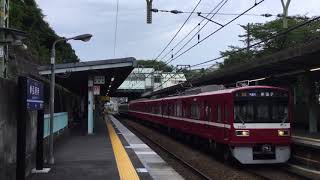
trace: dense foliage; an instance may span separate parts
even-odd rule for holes
[[[50,62],[50,50],[53,43],[58,37],[54,31],[44,19],[44,16],[40,8],[39,9],[35,1],[36,0],[23,0],[25,1],[17,0],[10,0],[10,28],[15,28],[24,31],[28,33],[29,37],[25,42],[28,47],[28,51],[37,59],[33,59],[38,63],[45,64]],[[80,61],[69,43],[59,43],[56,47],[56,51],[57,63],[75,62]]]
[[[298,44],[307,42],[320,37],[320,22],[317,21],[310,24],[297,29],[288,33],[284,36],[279,37],[268,41],[252,48],[251,47],[249,51],[245,50],[236,52],[243,47],[229,46],[230,49],[222,52],[220,54],[226,56],[224,62],[221,66],[222,68],[238,64],[244,62],[248,62],[255,58],[258,58],[262,56],[269,55],[278,51],[294,46]],[[277,19],[263,24],[261,23],[250,24],[248,29],[247,25],[241,26],[246,32],[244,35],[239,35],[239,36],[246,46],[249,32],[249,43],[253,44],[273,35],[280,32],[284,31],[282,24],[282,18]],[[291,17],[288,21],[288,27],[292,27],[310,19],[307,17]]]

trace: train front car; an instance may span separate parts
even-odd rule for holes
[[[233,92],[234,104],[234,110],[233,125],[231,129],[233,135],[230,140],[230,149],[234,157],[243,164],[254,164],[277,163],[283,163],[288,161],[291,152],[290,148],[291,138],[290,123],[291,119],[290,102],[290,97],[288,91],[279,88],[269,87],[250,87],[246,88],[241,88]]]

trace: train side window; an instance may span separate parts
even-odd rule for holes
[[[181,109],[181,102],[179,102],[177,103],[176,116],[179,117],[181,116],[182,107]]]
[[[170,116],[172,112],[172,104],[170,102],[168,105],[168,110],[167,115],[169,115]]]
[[[190,108],[191,110],[190,105],[191,104],[187,103],[185,104],[184,117],[189,118],[190,118]]]
[[[187,106],[186,102],[183,102],[182,105],[183,109],[182,114],[183,117],[187,117]]]
[[[229,116],[228,105],[226,104],[224,104],[225,120],[227,122],[229,122]]]
[[[167,113],[167,104],[164,104],[162,109],[163,111],[163,115],[166,115]]]
[[[200,117],[199,104],[195,102],[194,101],[191,105],[191,118],[195,119],[199,119]]]
[[[219,105],[217,105],[217,122],[221,122],[221,106]]]
[[[212,109],[210,105],[206,103],[205,104],[205,121],[212,121]]]

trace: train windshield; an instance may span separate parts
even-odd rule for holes
[[[235,123],[283,123],[288,121],[288,101],[273,101],[269,102],[264,100],[265,101],[252,101],[254,102],[246,101],[239,101],[235,102],[234,111]]]

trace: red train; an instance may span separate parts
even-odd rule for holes
[[[291,151],[290,149],[291,139],[290,124],[292,115],[291,112],[291,99],[288,91],[281,88],[266,86],[250,86],[238,88],[228,89],[203,93],[195,95],[189,95],[150,100],[139,100],[130,102],[128,111],[130,115],[142,120],[160,124],[165,127],[181,131],[181,132],[208,140],[215,147],[223,148],[224,157],[233,157],[243,164],[280,163],[284,163],[289,159]]]

